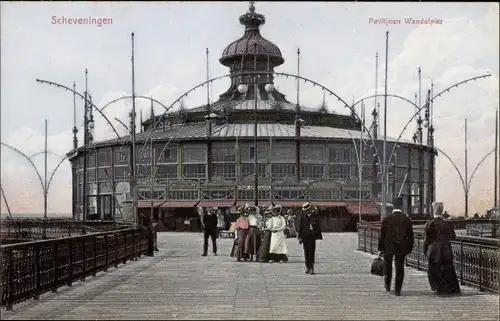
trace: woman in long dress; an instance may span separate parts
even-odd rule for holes
[[[246,219],[243,207],[237,207],[237,212],[238,218],[234,224],[235,232],[235,236],[231,252],[229,257],[236,257],[239,262],[244,254],[244,246],[245,240],[247,235],[248,227],[242,229],[243,225],[245,225],[245,220],[248,225],[248,220]],[[239,250],[241,246],[241,251]]]
[[[288,262],[288,254],[286,242],[286,237],[284,233],[286,226],[286,221],[281,214],[282,209],[281,205],[278,205],[273,208],[273,217],[271,220],[270,228],[272,233],[271,238],[269,253],[269,263],[278,262]]]
[[[268,262],[269,260],[269,252],[271,240],[271,235],[272,233],[270,229],[271,229],[272,219],[272,210],[270,206],[269,208],[265,210],[264,215],[264,224],[260,226],[262,226],[263,227],[264,235],[262,239],[261,245],[259,248],[259,254],[258,256],[261,262]]]
[[[246,254],[249,258],[252,262],[255,254],[256,257],[256,261],[259,261],[258,252],[259,248],[261,244],[261,237],[258,225],[259,225],[257,216],[259,215],[260,210],[257,206],[253,206],[248,208],[248,217],[249,225],[248,234],[246,238],[245,247],[245,256]]]
[[[425,239],[423,249],[428,258],[428,278],[431,289],[439,294],[460,294],[461,292],[453,261],[453,253],[450,241],[456,238],[454,229],[450,222],[445,221],[442,217],[443,209],[443,203],[433,203],[434,217],[425,227]]]

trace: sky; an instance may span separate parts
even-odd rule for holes
[[[44,79],[71,87],[74,81],[79,92],[86,90],[84,69],[88,69],[88,88],[97,106],[102,106],[114,99],[131,93],[131,32],[135,32],[135,64],[136,94],[153,97],[168,106],[189,89],[206,80],[206,48],[209,49],[209,72],[211,77],[226,75],[229,70],[218,62],[224,48],[243,34],[244,28],[237,19],[249,9],[247,2],[1,2],[1,141],[18,149],[30,157],[43,178],[44,174],[44,150],[44,119],[48,120],[48,176],[52,175],[60,160],[72,148],[73,94],[59,88],[37,83],[35,79]],[[453,88],[434,101],[435,144],[451,158],[460,172],[464,176],[464,121],[468,118],[468,171],[470,176],[479,161],[494,148],[495,111],[499,103],[499,3],[427,3],[255,2],[256,12],[266,15],[266,24],[261,27],[261,34],[281,48],[285,63],[275,71],[297,74],[297,48],[300,48],[300,75],[320,83],[348,102],[384,91],[385,35],[389,30],[387,93],[405,97],[412,101],[419,90],[417,68],[422,70],[422,102],[433,81],[435,94],[465,79],[486,74],[492,76]],[[12,211],[16,213],[41,213],[43,209],[42,186],[29,162],[9,149],[1,147],[1,182]],[[464,191],[457,171],[449,160],[440,155],[437,159],[437,201],[442,201],[450,214],[462,215],[464,211]],[[483,212],[493,207],[494,162],[491,154],[477,170],[470,186],[469,213]],[[53,176],[48,195],[48,213],[69,213],[71,208],[71,175],[69,162],[64,161]],[[387,98],[387,134],[397,138],[414,112],[414,107],[400,100]],[[114,118],[127,123],[131,100],[123,100],[107,107],[105,113],[122,135],[126,131]],[[299,91],[301,104],[320,107],[323,97],[321,89],[301,82]],[[277,76],[276,86],[294,103],[296,95],[295,81]],[[102,117],[96,115],[95,137],[99,140],[113,138],[113,133]],[[206,102],[206,90],[200,89],[183,100],[186,107],[196,107]],[[54,23],[63,18],[107,19],[107,25]],[[76,120],[80,146],[83,129],[83,101],[77,100]],[[210,89],[212,101],[230,85],[226,78],[215,82]],[[330,95],[326,100],[329,110],[347,114],[349,110]],[[146,119],[149,115],[150,101],[138,100],[137,105]],[[434,24],[418,25],[405,23],[409,19],[434,19]],[[401,135],[410,140],[416,127],[413,121]],[[375,54],[379,52],[378,85],[376,90]],[[400,20],[399,24],[375,24],[374,20]],[[365,101],[369,110],[375,105],[374,99]],[[156,114],[165,110],[159,105],[154,105]],[[7,210],[2,200],[2,213]]]

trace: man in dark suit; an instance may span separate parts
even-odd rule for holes
[[[207,256],[208,248],[208,239],[211,238],[212,242],[212,246],[214,255],[217,256],[217,246],[216,242],[217,236],[217,226],[218,220],[216,215],[214,209],[209,209],[207,214],[204,215],[202,220],[204,231],[204,243],[203,252],[202,256]]]
[[[302,214],[299,222],[298,237],[299,243],[303,245],[306,269],[306,274],[314,275],[315,252],[316,248],[316,240],[322,240],[322,235],[320,223],[317,217],[317,211],[310,202],[307,202],[302,205]]]
[[[409,216],[401,211],[403,203],[402,198],[398,197],[393,202],[393,211],[383,219],[381,229],[378,245],[379,255],[384,257],[385,265],[385,287],[386,291],[390,291],[392,274],[392,263],[394,258],[395,268],[395,295],[400,296],[402,286],[404,278],[404,262],[405,258],[412,250],[414,243],[413,226]]]

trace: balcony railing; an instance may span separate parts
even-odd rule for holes
[[[453,251],[455,268],[459,279],[462,285],[467,285],[478,287],[480,291],[487,290],[498,293],[499,291],[499,242],[497,239],[469,236],[458,236],[455,240],[451,241]],[[358,250],[374,254],[378,253],[378,241],[380,233],[380,224],[363,222],[358,224]],[[423,250],[424,238],[423,230],[415,229],[414,234],[415,240],[413,249],[406,259],[406,266],[414,267],[420,270],[427,270],[427,258]]]

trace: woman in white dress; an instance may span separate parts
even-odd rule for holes
[[[271,236],[269,253],[268,257],[270,263],[277,262],[288,262],[288,254],[286,242],[286,237],[284,233],[284,229],[286,228],[286,221],[281,214],[282,209],[281,205],[278,205],[273,208],[273,216],[270,221],[270,229],[272,233]]]

